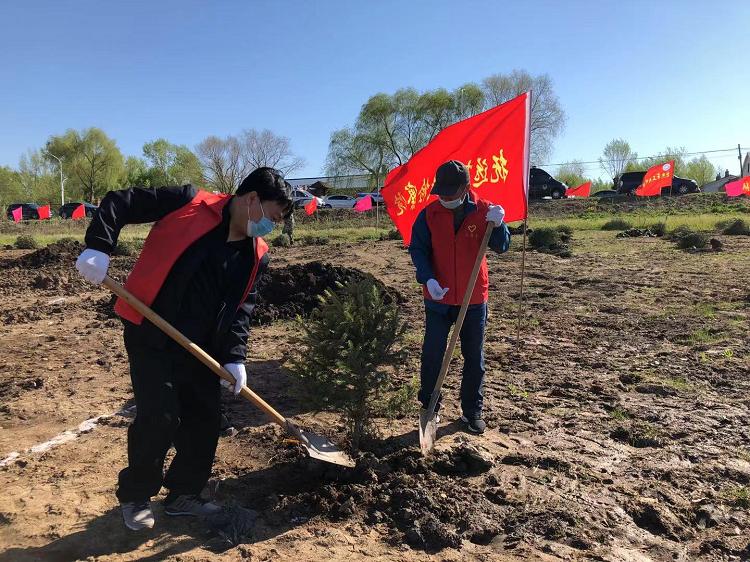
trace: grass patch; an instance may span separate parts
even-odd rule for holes
[[[509,393],[514,397],[523,399],[524,400],[528,399],[529,395],[528,391],[517,386],[513,384],[509,384],[507,388]]]
[[[713,344],[717,343],[723,339],[722,334],[703,328],[691,333],[688,337],[688,342],[693,345],[706,344]]]
[[[16,239],[13,245],[17,249],[37,249],[39,246],[36,240],[33,236],[27,235],[19,235]]]
[[[717,225],[717,227],[723,235],[737,235],[750,236],[750,228],[743,219],[737,219],[732,221],[720,221]]]
[[[286,248],[291,246],[291,240],[289,235],[283,233],[270,240],[271,247],[282,247]]]
[[[602,225],[601,229],[609,231],[621,231],[628,230],[632,228],[632,224],[625,220],[620,218],[616,218],[608,221]]]
[[[738,486],[725,489],[721,494],[722,499],[726,502],[736,507],[746,509],[750,508],[750,489],[746,486]]]
[[[609,412],[610,417],[614,420],[621,421],[626,420],[630,418],[629,414],[624,410],[618,407],[616,407]]]

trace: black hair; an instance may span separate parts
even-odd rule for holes
[[[255,191],[258,195],[261,201],[273,201],[278,203],[284,210],[285,217],[293,210],[293,203],[290,196],[291,192],[291,186],[284,178],[283,174],[279,170],[269,167],[260,167],[251,172],[240,184],[236,191],[236,195],[243,195],[250,192]]]

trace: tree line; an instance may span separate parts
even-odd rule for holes
[[[4,206],[12,202],[29,202],[61,204],[61,181],[64,186],[66,201],[88,201],[96,203],[111,189],[136,185],[152,187],[190,183],[221,193],[231,193],[251,170],[261,166],[272,166],[288,174],[303,167],[305,161],[292,152],[289,139],[267,130],[247,129],[238,134],[225,137],[209,136],[192,150],[187,146],[174,144],[162,137],[143,144],[141,156],[125,156],[112,138],[99,128],[92,127],[84,130],[68,130],[64,134],[51,136],[42,148],[29,150],[21,156],[17,168],[0,167],[0,205]]]

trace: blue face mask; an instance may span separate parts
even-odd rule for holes
[[[247,233],[249,237],[262,237],[272,232],[275,227],[275,223],[266,217],[261,203],[260,205],[263,216],[259,222],[255,222],[248,218],[247,227]]]

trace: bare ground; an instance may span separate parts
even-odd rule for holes
[[[19,452],[0,469],[0,560],[392,560],[750,560],[750,443],[748,407],[750,237],[723,237],[725,252],[683,253],[662,239],[614,239],[614,233],[575,233],[571,259],[530,252],[527,265],[526,310],[518,348],[515,335],[521,252],[491,257],[490,323],[487,336],[486,418],[492,430],[480,437],[464,435],[456,423],[459,360],[447,382],[446,414],[436,456],[429,460],[419,458],[414,417],[381,423],[382,438],[354,472],[346,473],[310,463],[248,404],[226,398],[240,433],[221,441],[208,494],[258,511],[257,525],[241,545],[233,546],[198,522],[166,519],[157,503],[155,530],[141,535],[129,533],[121,525],[114,495],[117,471],[125,464],[127,414],[116,414],[131,405],[131,393],[119,322],[110,316],[108,294],[78,282],[69,256],[49,257],[38,270],[23,251],[0,253],[0,461]],[[405,381],[417,372],[423,312],[409,257],[398,242],[370,243],[274,250],[274,268],[316,260],[369,272],[405,297],[402,309],[412,328],[407,340],[411,353],[403,374]],[[344,429],[335,415],[311,413],[293,393],[282,364],[290,349],[291,322],[280,321],[252,330],[249,384],[280,410],[303,425],[340,439]],[[38,453],[29,449],[102,414],[114,414],[67,442]],[[131,260],[116,257],[113,272],[123,276]]]

